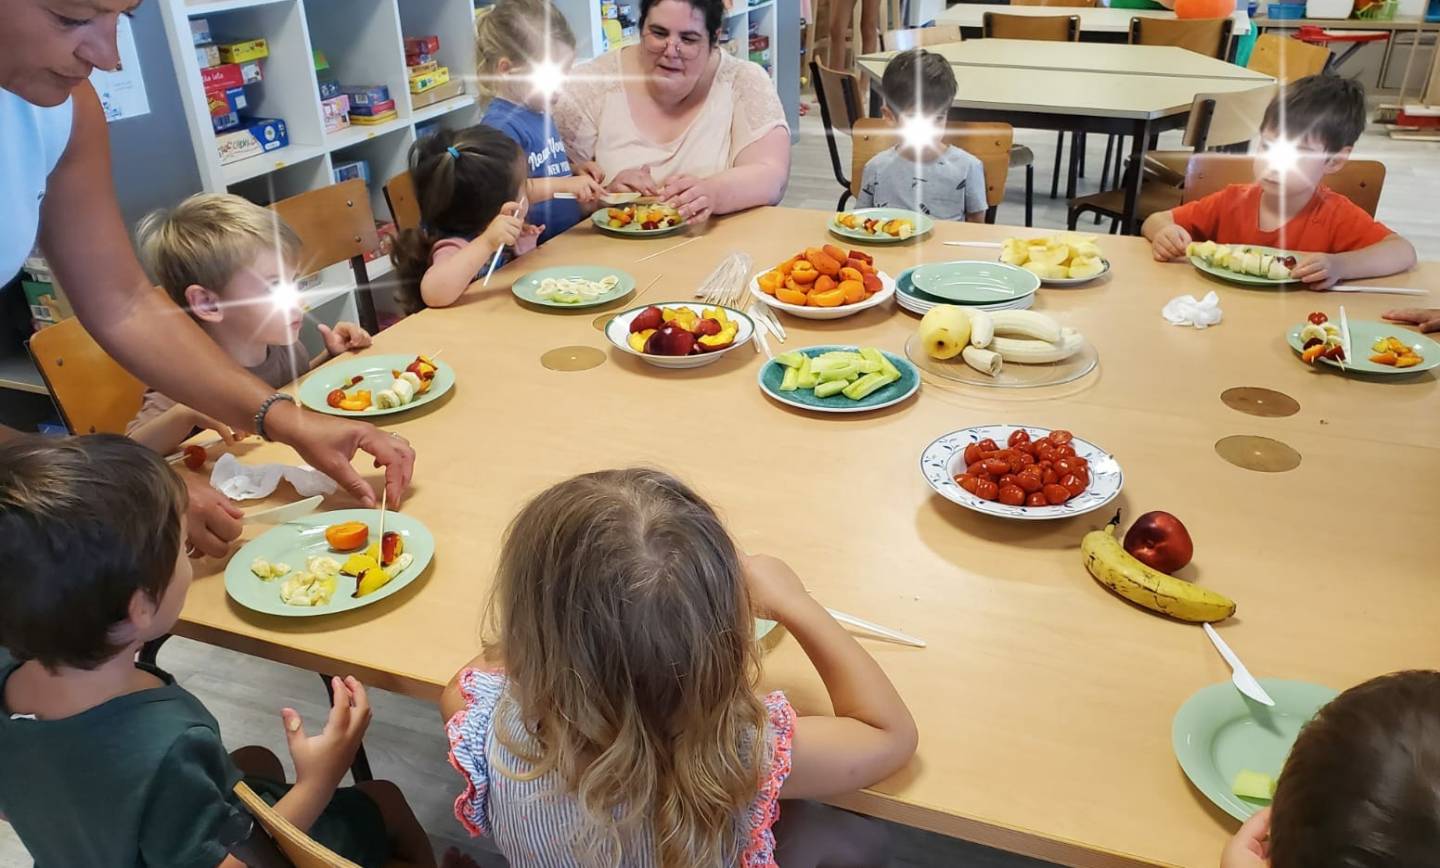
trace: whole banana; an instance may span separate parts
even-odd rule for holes
[[[1098,582],[1131,602],[1176,619],[1191,622],[1217,622],[1232,616],[1236,610],[1236,603],[1220,594],[1149,568],[1125,551],[1115,534],[1120,517],[1119,511],[1104,529],[1088,532],[1082,540],[1081,552],[1087,569]]]

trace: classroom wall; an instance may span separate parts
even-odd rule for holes
[[[171,205],[202,188],[185,118],[178,83],[167,45],[159,3],[140,3],[131,21],[151,111],[143,116],[118,120],[109,124],[113,178],[127,227],[132,227],[139,218],[155,208]]]

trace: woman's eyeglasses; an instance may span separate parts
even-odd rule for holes
[[[647,50],[655,54],[666,54],[673,43],[678,54],[685,59],[694,59],[699,56],[704,46],[703,40],[697,38],[692,42],[687,42],[683,35],[661,35],[652,31],[646,30],[643,35],[644,44]]]

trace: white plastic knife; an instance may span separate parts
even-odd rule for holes
[[[1232,682],[1242,694],[1266,706],[1274,706],[1275,702],[1268,694],[1235,654],[1209,623],[1203,623],[1203,629],[1217,650],[1232,670]]]
[[[270,508],[247,512],[242,521],[243,524],[281,524],[299,518],[316,510],[323,500],[323,495],[316,495],[292,503]]]
[[[914,647],[926,647],[926,642],[922,639],[846,613],[828,608],[825,610],[838,622],[862,629],[875,635],[890,639],[896,642]]]

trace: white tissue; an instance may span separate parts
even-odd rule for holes
[[[287,480],[302,497],[332,493],[337,487],[335,481],[326,475],[308,466],[294,466],[283,464],[243,465],[231,454],[225,453],[215,462],[210,481],[212,486],[231,500],[240,501],[266,497],[276,489],[282,479]]]
[[[1198,301],[1191,295],[1179,296],[1169,301],[1162,309],[1162,314],[1167,321],[1176,326],[1190,325],[1200,330],[1219,323],[1224,315],[1218,304],[1218,295],[1213,291],[1209,291],[1203,299]]]

